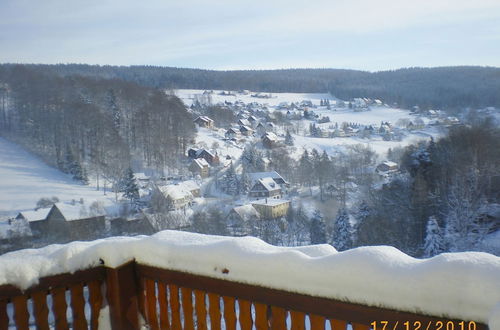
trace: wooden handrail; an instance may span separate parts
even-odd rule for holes
[[[455,329],[461,329],[457,326],[462,320],[447,319],[405,312],[383,308],[350,303],[328,298],[317,297],[259,286],[208,277],[143,265],[137,265],[138,276],[142,278],[203,291],[223,297],[232,297],[272,307],[278,307],[290,311],[295,311],[332,320],[342,320],[355,324],[368,326],[374,321],[387,321],[391,324],[408,322],[412,324],[417,321],[423,324],[435,324],[439,321],[455,323]],[[488,329],[484,324],[476,323],[476,329]]]
[[[460,329],[460,320],[452,320],[329,299],[242,283],[138,264],[133,261],[116,268],[108,268],[101,266],[68,274],[62,274],[40,278],[39,283],[23,291],[11,285],[0,285],[0,329],[5,329],[13,323],[20,329],[26,329],[32,312],[38,329],[48,329],[51,314],[57,330],[72,327],[76,329],[97,329],[100,310],[105,304],[109,305],[110,318],[113,329],[139,329],[139,314],[146,320],[151,329],[207,329],[210,324],[210,329],[236,329],[237,323],[241,329],[284,329],[289,325],[294,329],[305,329],[305,323],[308,318],[312,329],[323,329],[327,321],[333,329],[346,329],[347,324],[351,324],[354,330],[370,328],[371,323],[385,321],[392,325],[399,321],[397,329],[405,329],[403,323],[408,321],[412,330],[414,322],[421,322],[424,330],[427,324],[437,325],[440,320],[445,324],[453,322],[455,329]],[[14,312],[13,319],[9,320],[7,309],[9,304]],[[476,330],[489,329],[484,324],[476,323]],[[86,303],[91,310],[90,317],[84,313]],[[52,296],[52,307],[47,304],[47,295]],[[71,310],[72,320],[66,318],[67,308]],[[27,305],[30,300],[34,307],[30,312]],[[67,305],[66,294],[72,297]],[[105,299],[100,288],[105,288]],[[90,299],[85,301],[85,291]]]

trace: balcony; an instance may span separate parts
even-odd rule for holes
[[[436,292],[416,292],[397,308],[387,308],[400,299],[383,296],[392,294],[386,290],[392,286],[396,297],[411,281],[401,272],[393,276],[403,282],[382,283],[374,289],[371,278],[379,279],[385,272],[376,269],[381,265],[377,260],[386,260],[386,267],[394,273],[398,258],[389,259],[376,248],[362,248],[341,253],[331,252],[327,246],[292,248],[273,247],[253,238],[225,238],[168,231],[147,237],[111,239],[92,242],[79,242],[37,250],[16,252],[0,257],[0,323],[0,330],[12,327],[27,329],[34,326],[38,329],[96,329],[100,328],[125,329],[139,329],[145,326],[151,329],[406,329],[465,329],[488,329],[486,323],[500,293],[493,291],[500,286],[499,258],[485,254],[457,254],[446,261],[434,258],[428,260],[404,259],[402,263],[418,279],[425,280],[425,276],[449,276],[445,283],[462,279],[461,274],[445,274],[442,270],[464,267],[469,270],[464,276],[472,282],[476,274],[478,295],[459,298],[468,292],[466,288],[456,296],[442,288],[443,284],[436,278]],[[340,272],[351,276],[353,281],[331,281],[327,286],[321,281]],[[362,260],[368,254],[368,260],[363,266],[366,272],[360,275],[356,263],[349,264],[348,260]],[[477,272],[468,268],[466,259],[483,260]],[[352,272],[338,269],[343,265],[350,265]],[[365,277],[367,285],[355,283]],[[313,274],[317,269],[324,269],[323,274]],[[361,304],[364,295],[369,303]],[[444,309],[432,311],[435,305]],[[341,297],[342,292],[353,293]],[[463,288],[471,283],[462,283]],[[468,316],[479,315],[476,319]],[[15,260],[19,262],[17,270]]]

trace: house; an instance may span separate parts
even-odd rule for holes
[[[270,149],[277,146],[278,142],[278,138],[275,133],[269,132],[262,135],[261,139],[263,146]]]
[[[199,149],[192,148],[188,149],[188,157],[194,159],[202,158],[206,160],[210,165],[214,165],[219,163],[219,158],[216,152],[214,152],[204,149]]]
[[[46,231],[45,221],[49,212],[50,212],[51,208],[42,208],[32,211],[27,211],[21,212],[14,218],[17,220],[26,221],[28,224],[34,236],[39,236]]]
[[[276,183],[273,179],[269,177],[264,177],[266,178],[259,179],[253,184],[249,192],[249,197],[259,199],[264,198],[277,199],[282,198],[282,190],[280,185]]]
[[[256,201],[252,202],[252,206],[257,210],[260,215],[260,219],[273,219],[281,217],[286,216],[289,210],[290,206],[290,201],[281,199],[263,199]]]
[[[259,180],[260,179],[268,177],[273,179],[277,184],[281,186],[281,187],[284,191],[289,185],[289,184],[280,174],[275,171],[272,171],[268,172],[258,172],[248,173],[248,175],[252,183],[253,184]]]
[[[48,213],[45,220],[39,223],[44,225],[41,235],[48,235],[58,241],[87,240],[94,239],[102,235],[106,229],[104,212],[96,211],[89,211],[84,204],[77,203],[73,204],[61,203],[54,204]]]
[[[200,188],[194,181],[190,180],[179,183],[156,187],[156,189],[153,193],[152,199],[157,203],[161,204],[165,210],[176,210],[185,209],[185,207],[190,205],[193,199],[200,196]]]
[[[254,116],[252,115],[248,117],[248,121],[251,125],[253,128],[257,123],[257,118]]]
[[[189,170],[194,174],[198,174],[203,178],[205,178],[209,176],[210,165],[208,163],[204,158],[199,158],[193,160],[189,167]]]
[[[251,222],[255,221],[260,219],[260,215],[258,211],[250,204],[234,207],[228,214],[226,218],[227,224],[228,222],[228,227],[232,235],[237,236],[243,236],[249,233],[249,226],[251,226]]]
[[[240,127],[240,131],[242,135],[246,136],[250,136],[254,133],[253,129],[249,126],[244,125]]]
[[[394,172],[398,170],[398,164],[394,162],[390,161],[384,161],[384,162],[378,165],[376,169],[379,173],[389,173]]]
[[[239,130],[231,127],[224,134],[226,139],[235,139],[239,138],[240,134]]]
[[[214,121],[210,118],[206,116],[198,116],[194,121],[194,123],[198,125],[200,127],[210,128],[210,129],[214,127]]]
[[[238,125],[240,126],[244,126],[251,127],[252,125],[248,119],[239,119],[238,121]]]

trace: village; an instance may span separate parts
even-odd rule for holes
[[[298,179],[279,172],[273,152],[289,154],[292,159],[299,161],[302,153],[316,148],[333,156],[341,154],[351,145],[365,144],[374,146],[378,163],[367,164],[375,179],[374,186],[383,184],[390,176],[398,172],[398,164],[387,157],[387,151],[409,143],[416,138],[427,138],[439,135],[442,128],[461,124],[457,118],[446,116],[439,110],[422,111],[416,106],[410,111],[388,106],[378,99],[358,98],[348,101],[339,100],[327,95],[312,95],[313,99],[298,99],[309,95],[292,95],[277,96],[246,91],[204,91],[182,90],[177,92],[188,108],[198,131],[197,137],[185,152],[185,158],[180,160],[183,170],[167,173],[147,169],[142,172],[133,172],[132,182],[125,183],[133,192],[124,192],[117,201],[120,206],[119,212],[110,212],[97,201],[90,205],[84,199],[49,203],[33,210],[24,210],[4,221],[2,242],[8,248],[14,245],[35,246],[49,242],[63,242],[79,239],[92,239],[114,235],[150,234],[165,229],[197,230],[192,218],[214,207],[218,209],[226,233],[237,236],[252,234],[257,224],[286,218],[293,208],[304,207],[312,215],[317,208],[337,210],[349,203],[349,198],[338,193],[338,187],[329,186],[330,198],[325,199],[315,185],[307,187]],[[342,183],[352,194],[356,194],[356,180],[352,179]],[[224,115],[217,122],[207,114],[215,108]]]

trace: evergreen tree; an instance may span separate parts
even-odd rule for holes
[[[326,225],[324,221],[323,217],[320,211],[316,209],[311,220],[310,227],[310,236],[311,244],[322,244],[327,243],[326,230]]]
[[[224,191],[228,194],[232,196],[234,196],[238,195],[239,191],[239,184],[235,171],[233,164],[231,162],[231,164],[227,171],[223,177],[223,182],[222,186]]]
[[[352,230],[351,225],[349,220],[349,216],[345,208],[341,208],[338,212],[334,225],[333,241],[332,244],[339,251],[343,251],[352,248]]]
[[[248,174],[245,169],[244,167],[241,176],[239,183],[239,188],[241,193],[243,194],[247,194],[251,188],[251,180]]]
[[[435,217],[431,216],[428,220],[427,224],[426,235],[424,245],[424,257],[431,257],[437,255],[443,251],[443,238],[442,231]]]
[[[139,193],[139,189],[136,183],[136,181],[132,169],[129,167],[125,173],[125,175],[122,181],[122,183],[123,195],[130,200],[132,204],[136,204],[140,198]]]
[[[289,146],[293,146],[294,144],[294,140],[292,136],[289,131],[290,130],[286,130],[285,140],[285,144]]]

